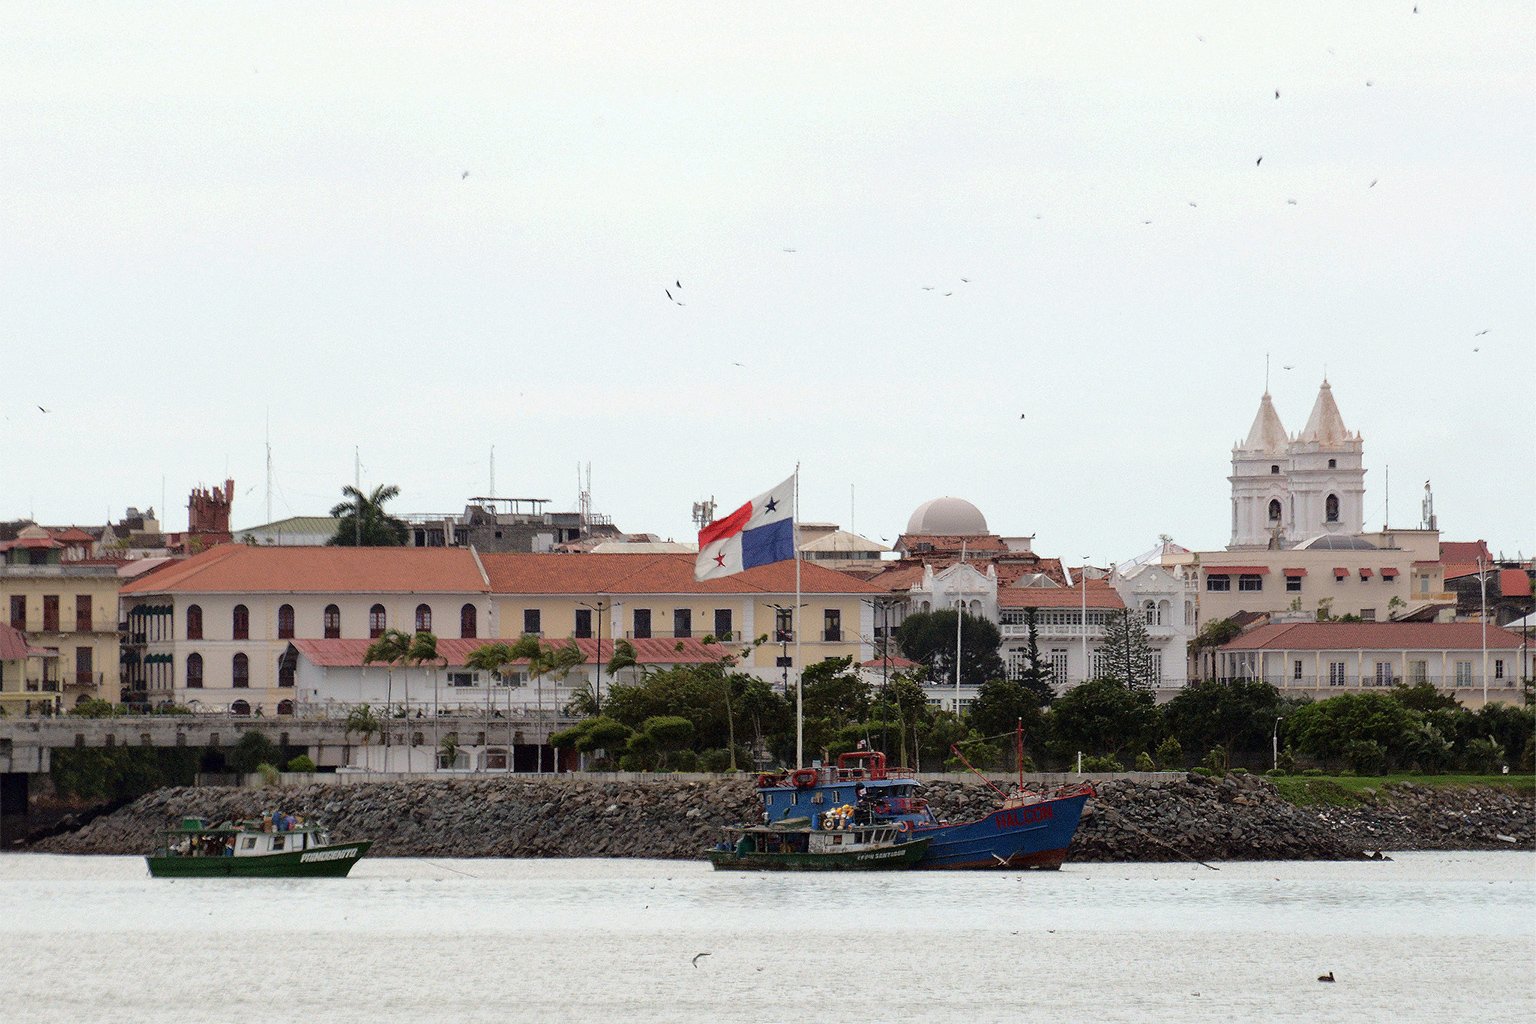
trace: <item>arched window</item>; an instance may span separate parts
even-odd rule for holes
[[[246,716],[250,714],[250,706],[246,700],[236,700],[230,706],[230,713],[239,716]]]
[[[369,638],[376,638],[382,636],[386,628],[386,614],[383,604],[375,604],[369,610]]]
[[[415,632],[430,632],[432,628],[432,613],[429,605],[425,604],[419,604],[415,610]]]
[[[324,608],[323,619],[323,636],[328,639],[341,638],[341,616],[339,606],[332,604]]]
[[[461,638],[477,638],[477,611],[474,605],[466,602],[461,609]]]
[[[281,716],[288,716],[294,714],[294,702],[291,700],[281,700],[277,706],[277,714]]]
[[[279,639],[290,639],[294,637],[295,629],[295,613],[292,605],[284,604],[279,607],[277,617],[277,634]]]
[[[1333,494],[1329,494],[1326,499],[1325,506],[1325,511],[1326,521],[1330,523],[1335,523],[1339,521],[1339,500],[1337,496]]]
[[[1149,600],[1144,604],[1145,618],[1146,625],[1153,625],[1157,624],[1156,615],[1156,602]]]
[[[1185,601],[1184,606],[1184,625],[1194,625],[1195,617],[1194,604],[1190,601]]]
[[[201,606],[193,603],[186,608],[186,640],[198,640],[203,639],[203,618]]]
[[[1159,601],[1157,609],[1157,625],[1172,625],[1171,618],[1171,609],[1170,602],[1166,600]]]
[[[243,604],[239,604],[234,607],[232,615],[232,635],[235,640],[249,639],[249,613],[247,607]]]
[[[291,688],[295,686],[295,682],[297,658],[297,653],[293,645],[289,645],[278,659],[278,687]]]
[[[233,656],[232,663],[232,686],[236,688],[249,688],[249,660],[246,654],[238,653]]]
[[[1328,468],[1333,469],[1337,468],[1337,460],[1331,457],[1328,461]]]
[[[186,687],[191,688],[203,688],[203,660],[201,654],[193,653],[186,658]]]
[[[1268,505],[1268,518],[1271,523],[1277,523],[1281,520],[1282,514],[1282,503],[1277,499],[1271,499]]]

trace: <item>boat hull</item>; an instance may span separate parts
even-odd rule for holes
[[[920,839],[878,849],[833,853],[752,853],[739,854],[733,850],[708,850],[709,859],[716,870],[781,871],[851,871],[909,869],[917,865],[929,848],[927,840]]]
[[[973,870],[980,869],[1057,869],[1063,863],[1089,793],[1085,792],[993,812],[976,821],[936,826],[919,826],[913,835],[930,840],[926,853],[914,867],[921,869]]]
[[[281,878],[344,877],[371,846],[370,840],[301,850],[255,856],[147,856],[146,860],[151,876],[159,878],[219,878],[234,877]]]

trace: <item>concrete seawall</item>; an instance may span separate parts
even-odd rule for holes
[[[139,854],[150,850],[157,830],[187,814],[218,820],[256,817],[265,809],[280,809],[326,822],[338,839],[371,838],[378,856],[696,858],[720,837],[719,826],[755,819],[760,808],[750,777],[481,776],[362,782],[339,778],[261,789],[194,787],[160,790],[79,829],[34,843],[33,850],[66,853]],[[1267,779],[1234,775],[1222,780],[1168,773],[1101,780],[1069,852],[1068,861],[1153,861],[1243,859],[1350,859],[1378,849],[1536,849],[1536,796],[1502,789],[1394,787],[1358,808],[1299,808],[1285,801]],[[942,819],[965,820],[995,808],[995,795],[973,777],[925,778],[925,796]]]

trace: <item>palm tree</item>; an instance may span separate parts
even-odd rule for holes
[[[466,660],[466,667],[474,671],[487,673],[487,705],[489,710],[492,698],[491,676],[498,674],[502,669],[515,660],[510,645],[502,642],[491,642],[479,646],[470,652]],[[507,727],[508,770],[511,771],[512,727],[509,716]],[[509,696],[509,715],[510,713],[510,694]],[[490,724],[487,720],[488,731]]]
[[[442,660],[437,649],[437,639],[434,633],[419,630],[411,639],[409,646],[402,660],[407,666],[414,665],[419,666],[424,663],[430,663],[432,671],[433,693],[434,743],[437,743],[440,725],[438,701],[437,671]]]
[[[383,508],[384,503],[398,496],[399,488],[394,485],[379,485],[366,495],[356,487],[348,485],[342,488],[342,493],[348,500],[339,503],[330,510],[330,515],[340,520],[336,534],[328,541],[329,545],[370,547],[379,546],[403,546],[409,530],[402,521],[387,514]]]
[[[557,649],[542,642],[535,634],[525,634],[512,645],[510,653],[517,660],[527,659],[529,676],[534,679],[537,689],[537,703],[541,725],[543,708],[542,693],[542,678],[548,673],[562,671],[568,672],[570,668],[561,668],[570,654],[563,654]],[[538,744],[538,770],[542,774],[542,752],[543,744]],[[579,650],[576,656],[580,659]]]
[[[392,703],[392,675],[394,666],[398,663],[404,663],[411,646],[411,638],[400,630],[387,628],[380,636],[373,641],[365,651],[364,665],[380,662],[387,664],[387,684],[386,717],[390,716]],[[408,710],[408,679],[406,685],[406,702]],[[386,747],[388,744],[388,725],[385,729]]]
[[[620,638],[614,643],[612,656],[606,667],[610,675],[617,679],[617,673],[626,668],[636,668],[640,665],[635,647],[628,639]]]

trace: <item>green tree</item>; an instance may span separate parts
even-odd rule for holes
[[[1019,682],[1035,701],[1037,707],[1048,706],[1056,696],[1053,684],[1053,669],[1050,662],[1041,655],[1038,644],[1038,609],[1027,606],[1023,611],[1027,630],[1027,637],[1024,652],[1024,663]]]
[[[896,641],[904,656],[927,666],[930,680],[954,682],[957,610],[949,609],[909,615],[895,631]],[[998,651],[1002,639],[997,626],[987,619],[965,613],[960,626],[961,682],[976,687],[990,679],[1001,678],[1005,673]]]
[[[1286,714],[1284,703],[1275,687],[1258,680],[1235,680],[1231,681],[1195,681],[1179,692],[1161,709],[1166,727],[1184,748],[1197,751],[1219,745],[1231,753],[1233,764],[1267,767],[1276,720]]]
[[[628,639],[621,638],[614,642],[612,655],[606,667],[611,678],[617,683],[621,671],[628,669],[642,670],[635,647]]]
[[[686,718],[678,716],[654,716],[643,723],[638,735],[643,736],[644,740],[639,749],[641,753],[653,751],[657,758],[657,768],[665,768],[668,754],[688,746],[695,733],[694,724]],[[631,743],[632,750],[635,745],[632,738]]]
[[[1196,672],[1202,678],[1212,678],[1214,674],[1214,663],[1213,652],[1241,634],[1243,628],[1231,619],[1217,619],[1206,623],[1188,645],[1189,653],[1196,663]]]
[[[349,736],[355,732],[362,736],[362,741],[365,746],[370,742],[372,736],[380,730],[379,722],[370,706],[365,703],[351,708],[347,715],[344,732],[344,736]]]
[[[896,761],[898,765],[920,768],[923,737],[932,725],[934,713],[928,702],[927,695],[919,683],[903,673],[897,673],[889,682],[878,697],[870,713],[870,727],[879,732],[879,746],[889,754],[891,750],[888,737],[889,730],[896,733]]]
[[[403,546],[408,536],[408,528],[404,522],[388,515],[384,510],[383,505],[399,495],[399,487],[392,485],[376,486],[367,496],[355,487],[349,485],[342,488],[343,495],[348,499],[335,505],[330,511],[330,515],[339,519],[336,534],[326,543],[336,546],[376,547],[381,546]]]
[[[1287,717],[1285,732],[1302,753],[1319,761],[1336,763],[1350,759],[1350,744],[1367,741],[1377,743],[1384,752],[1406,751],[1423,720],[1420,715],[1385,693],[1343,694],[1295,708]]]
[[[1037,702],[1037,695],[1021,681],[998,679],[983,684],[968,712],[970,724],[979,736],[992,740],[1002,737],[1006,740],[1002,745],[1007,752],[1006,759],[1011,766],[1016,766],[1013,736],[1021,722],[1023,726],[1025,749],[1033,749],[1045,737],[1045,716]]]
[[[826,659],[806,667],[802,677],[802,697],[805,717],[826,719],[834,729],[840,729],[848,724],[864,722],[871,703],[871,688],[851,667],[853,659],[849,656]]]
[[[412,637],[399,629],[386,629],[381,635],[373,640],[365,650],[363,664],[386,663],[387,683],[386,714],[393,703],[392,688],[394,666],[398,664],[404,666],[411,651]],[[408,712],[409,698],[408,679],[405,685],[405,703]]]
[[[228,758],[228,764],[231,771],[243,774],[249,774],[255,772],[261,763],[274,764],[281,761],[279,748],[262,732],[252,730],[243,734]]]
[[[1179,740],[1173,735],[1169,735],[1158,745],[1154,756],[1156,764],[1163,770],[1180,770],[1186,767],[1182,747]]]
[[[1156,682],[1150,639],[1143,616],[1129,607],[1110,614],[1106,623],[1103,647],[1106,659],[1106,676],[1120,680],[1130,687],[1150,691]]]
[[[1160,720],[1152,695],[1144,690],[1130,688],[1118,679],[1101,678],[1081,683],[1057,699],[1049,710],[1054,744],[1060,756],[1070,759],[1078,751],[1090,754],[1117,755],[1142,750],[1160,737]]]

